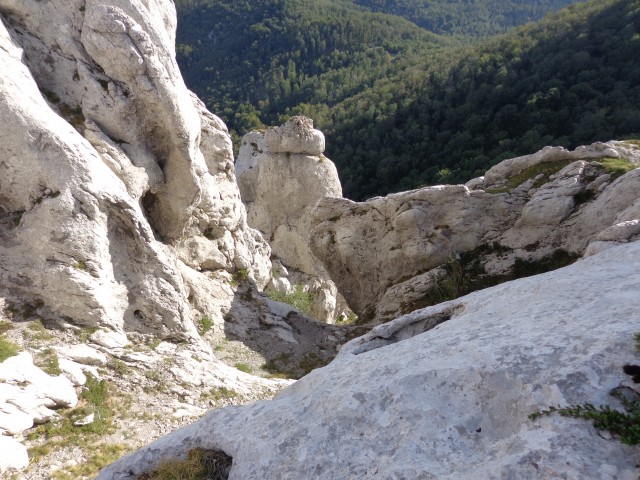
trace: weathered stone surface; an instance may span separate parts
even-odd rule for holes
[[[252,132],[243,137],[235,169],[242,198],[247,208],[249,225],[260,231],[269,242],[274,260],[273,277],[277,280],[268,286],[276,290],[286,289],[285,277],[290,284],[303,285],[313,293],[313,318],[332,323],[340,313],[337,289],[322,266],[309,249],[309,241],[311,212],[319,200],[326,197],[342,197],[342,190],[335,165],[321,153],[324,149],[324,138],[321,132],[314,130],[311,120],[304,117],[295,117],[280,127],[267,129],[266,133]],[[322,136],[322,148],[309,146]]]
[[[308,118],[300,116],[294,116],[281,126],[268,128],[264,135],[266,147],[273,153],[297,153],[315,156],[322,154],[325,148],[325,139],[323,133],[313,128],[313,121]]]
[[[83,344],[73,345],[74,346],[60,347],[56,348],[57,352],[62,356],[81,364],[97,366],[101,366],[106,364],[108,360],[106,355],[92,347]]]
[[[615,178],[598,160],[623,157],[636,166],[640,166],[640,148],[631,143],[609,142],[580,148],[570,152],[560,148],[546,148],[536,154],[505,161],[465,186],[437,186],[375,198],[359,203],[337,198],[327,198],[320,201],[313,213],[311,236],[311,250],[322,262],[351,307],[363,321],[382,322],[425,305],[442,301],[457,290],[463,291],[474,283],[481,286],[527,274],[527,269],[553,268],[553,262],[569,261],[585,253],[591,241],[599,243],[587,253],[603,249],[603,238],[616,237],[610,246],[638,238],[634,225],[640,218],[640,168]],[[521,175],[529,168],[541,164],[547,169],[512,184],[514,176]]]
[[[262,238],[246,225],[246,216],[234,178],[231,142],[224,124],[186,89],[175,61],[175,7],[172,1],[158,0],[148,2],[98,1],[41,2],[0,0],[0,124],[13,126],[0,132],[0,275],[0,294],[16,304],[31,304],[43,318],[64,318],[82,326],[101,326],[117,332],[136,331],[156,334],[162,338],[197,339],[189,303],[177,265],[178,256],[192,269],[246,269],[259,285],[266,285],[270,277],[269,247]],[[216,262],[204,255],[191,257],[188,244],[214,242],[225,262]]]
[[[29,461],[27,449],[24,445],[13,439],[5,436],[0,435],[0,451],[3,453],[0,456],[0,473],[12,470],[20,470],[24,468],[28,465]]]
[[[97,478],[101,480],[129,479],[166,459],[185,455],[192,447],[221,449],[234,458],[230,479],[283,478],[431,478],[457,480],[463,478],[535,478],[540,475],[558,478],[636,479],[639,448],[622,445],[616,440],[602,438],[589,422],[552,415],[533,421],[527,415],[549,406],[589,403],[622,408],[608,392],[621,384],[635,386],[622,370],[622,366],[638,360],[634,337],[640,317],[640,242],[619,246],[556,271],[511,282],[399,318],[346,345],[333,363],[308,375],[269,402],[214,411],[192,425],[171,434],[107,467]]]

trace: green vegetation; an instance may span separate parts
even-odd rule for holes
[[[14,328],[14,326],[12,322],[8,321],[0,321],[0,335],[1,335]]]
[[[571,148],[594,141],[638,137],[640,133],[640,63],[640,0],[598,0],[575,4],[534,24],[527,25],[471,47],[449,37],[436,36],[399,17],[358,9],[345,0],[282,0],[240,1],[178,0],[178,60],[188,84],[238,135],[266,124],[273,125],[296,113],[310,116],[327,137],[327,156],[337,164],[345,196],[357,200],[423,185],[466,181],[506,158],[532,153],[549,144]],[[465,1],[466,13],[459,10],[460,2],[415,2],[414,7],[433,12],[458,7],[452,22],[462,22],[463,27],[451,27],[456,34],[465,30],[464,23],[475,14]],[[524,10],[546,4],[550,10],[562,2],[485,2],[488,8],[506,8],[517,3]],[[359,1],[376,10],[403,9],[407,1]],[[467,34],[484,37],[492,28],[473,28]],[[500,17],[499,10],[489,10],[493,20]]]
[[[201,399],[210,399],[216,402],[224,400],[233,399],[238,397],[238,393],[231,389],[224,387],[214,387],[209,392],[205,392],[201,394]]]
[[[54,480],[76,480],[80,478],[94,478],[100,470],[122,456],[130,450],[130,447],[121,444],[105,443],[89,445],[85,449],[85,457],[80,464],[55,471],[52,475]]]
[[[7,339],[2,335],[0,335],[0,363],[7,359],[18,354],[19,350],[19,346]]]
[[[194,449],[189,452],[186,460],[168,460],[163,463],[154,471],[138,477],[138,480],[224,480],[228,478],[232,463],[232,458],[220,451],[200,449]]]
[[[114,431],[113,425],[114,409],[109,385],[105,380],[100,381],[88,375],[85,389],[80,396],[81,401],[80,406],[62,412],[62,419],[38,426],[27,435],[30,440],[42,439],[43,443],[29,449],[29,455],[32,460],[36,461],[60,448],[75,446],[83,448],[90,454],[86,468],[95,468],[91,474],[95,475],[97,471],[111,461],[113,456],[125,451],[124,447],[114,446],[114,449],[109,449],[99,442],[102,437]],[[74,478],[72,473],[61,470],[57,475],[56,479],[65,480]],[[94,421],[86,425],[73,425],[90,414],[94,414]]]
[[[268,296],[273,300],[290,304],[305,315],[309,316],[311,312],[311,307],[313,300],[313,293],[307,290],[305,291],[302,285],[297,284],[294,287],[293,291],[289,293],[274,291],[268,292]]]
[[[205,316],[201,317],[198,323],[198,331],[201,336],[203,336],[209,331],[213,328],[213,322],[208,316]]]
[[[247,364],[243,363],[237,363],[233,366],[235,366],[235,368],[245,373],[251,374],[252,373],[253,373],[252,367]]]
[[[573,162],[567,159],[566,161],[546,162],[539,163],[527,168],[521,172],[507,179],[507,183],[504,189],[487,190],[488,193],[500,193],[512,190],[529,180],[540,176],[540,178],[533,183],[532,188],[537,188],[547,182],[550,176],[558,172],[563,168]]]
[[[55,376],[62,374],[59,364],[59,359],[56,351],[52,348],[48,348],[44,350],[37,353],[34,357],[34,364],[40,368],[46,373],[50,375]]]
[[[402,310],[406,313],[417,309],[455,299],[472,292],[508,281],[551,271],[569,265],[578,259],[579,255],[559,249],[548,255],[536,260],[527,260],[517,257],[509,272],[503,275],[490,275],[486,273],[484,266],[486,255],[508,253],[509,249],[495,243],[490,245],[483,245],[472,251],[451,256],[449,262],[443,266],[443,271],[433,287],[427,290],[424,295],[419,301],[408,304],[402,304]],[[365,317],[358,323],[365,323],[369,319]],[[534,250],[538,245],[530,245],[530,249]]]
[[[453,35],[472,38],[484,38],[507,31],[510,28],[540,19],[551,11],[557,10],[575,2],[575,0],[531,0],[526,2],[513,0],[356,0],[353,3],[364,6],[372,10],[400,16],[430,31],[444,35]]]
[[[627,159],[623,158],[607,158],[601,161],[606,173],[610,173],[613,179],[617,178],[634,169],[639,167]]]
[[[556,413],[562,416],[574,417],[592,421],[594,427],[599,430],[608,431],[619,438],[622,443],[630,445],[636,445],[640,443],[640,403],[637,399],[629,400],[623,397],[619,397],[624,407],[624,412],[612,409],[608,406],[595,407],[591,404],[577,405],[562,408],[558,407],[550,407],[546,410],[539,411],[529,415],[529,419],[534,420],[542,416]]]
[[[640,444],[640,393],[628,387],[620,386],[611,390],[609,394],[621,401],[624,411],[615,410],[608,406],[596,407],[589,403],[564,407],[553,407],[530,414],[527,418],[534,420],[547,415],[556,414],[569,417],[580,418],[591,421],[594,427],[599,430],[607,431],[619,438],[621,444],[634,445]],[[640,365],[626,365],[623,369],[625,373],[632,376],[636,384],[639,380]],[[635,338],[636,351],[640,351],[640,334],[636,333]]]

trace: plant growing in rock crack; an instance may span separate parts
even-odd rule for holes
[[[620,401],[625,411],[616,410],[606,405],[598,407],[588,403],[563,407],[552,407],[530,414],[527,418],[534,420],[547,415],[556,414],[567,417],[580,418],[591,421],[596,429],[609,432],[618,438],[622,444],[633,445],[640,444],[640,393],[629,387],[621,386],[614,389],[609,393]],[[640,383],[640,365],[626,365],[623,369],[625,373],[632,376],[635,383]],[[640,334],[635,334],[636,350],[640,351]]]
[[[198,326],[197,326],[200,336],[204,336],[207,332],[211,330],[213,326],[213,321],[207,316],[202,316],[198,322]]]

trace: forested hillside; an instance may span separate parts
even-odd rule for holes
[[[408,76],[378,83],[375,89],[345,101],[319,122],[330,138],[328,154],[338,164],[344,188],[350,198],[362,198],[434,183],[466,181],[502,159],[534,152],[546,145],[561,145],[572,148],[595,141],[640,137],[640,20],[640,0],[597,0],[584,5],[575,5],[536,25],[520,29],[467,52],[446,74],[425,71],[417,84]]]
[[[223,117],[232,130],[242,134],[251,129],[280,121],[279,117],[290,108],[302,104],[316,104],[325,110],[373,85],[375,80],[395,76],[409,65],[426,61],[439,49],[450,46],[451,42],[430,33],[401,18],[365,11],[344,0],[176,0],[179,14],[178,31],[178,61],[188,84],[208,105],[212,110]]]
[[[400,16],[432,32],[444,35],[455,35],[472,39],[485,38],[505,32],[509,29],[529,22],[539,20],[550,12],[556,11],[580,0],[354,0],[355,3],[371,10]]]
[[[178,38],[179,62],[188,83],[237,133],[281,121],[287,116],[300,113],[311,117],[328,138],[328,156],[337,163],[346,197],[359,199],[434,183],[465,181],[505,157],[530,153],[550,143],[570,147],[598,140],[640,136],[640,24],[640,0],[601,0],[576,4],[538,23],[520,28],[475,47],[429,33],[402,18],[367,11],[344,0],[267,0],[249,1],[178,0],[179,22]]]

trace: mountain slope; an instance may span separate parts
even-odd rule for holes
[[[606,0],[573,6],[535,25],[524,27],[474,49],[468,49],[445,74],[417,68],[409,75],[379,82],[372,90],[349,99],[333,109],[329,118],[320,118],[318,123],[328,136],[328,155],[337,163],[346,197],[360,198],[408,189],[424,184],[466,181],[500,160],[538,150],[546,145],[560,145],[572,148],[585,143],[640,136],[640,67],[636,61],[640,54],[640,0]]]
[[[260,0],[256,2],[178,0],[178,60],[188,85],[237,133],[277,123],[294,114],[308,115],[327,136],[327,155],[337,164],[345,196],[358,200],[426,184],[467,181],[502,159],[532,152],[550,143],[571,148],[587,143],[640,136],[640,68],[635,60],[640,56],[640,0],[605,0],[580,3],[476,47],[464,46],[454,40],[431,34],[398,17],[368,12],[344,0]]]
[[[355,3],[374,11],[401,16],[430,31],[444,35],[454,35],[466,37],[473,39],[484,38],[505,32],[509,29],[529,22],[539,20],[545,15],[574,3],[579,0],[392,0],[354,0]]]
[[[431,34],[400,18],[366,11],[342,0],[285,0],[232,1],[178,0],[178,60],[189,86],[229,123],[231,129],[241,133],[266,123],[276,123],[279,116],[289,108],[304,103],[321,103],[328,108],[372,85],[375,79],[391,76],[403,69],[408,62],[408,58],[429,56],[431,51],[451,42]]]

